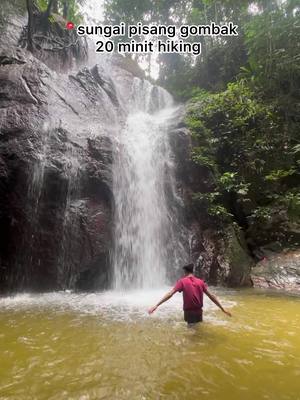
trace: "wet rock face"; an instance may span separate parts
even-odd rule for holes
[[[129,96],[135,75],[142,78],[141,72],[121,57],[113,57],[110,66],[91,65],[75,72],[58,73],[49,67],[55,66],[54,60],[39,53],[35,56],[17,46],[26,18],[18,18],[17,34],[13,35],[9,31],[9,40],[0,39],[0,292],[16,290],[97,289],[107,288],[111,281],[111,259],[113,218],[112,169],[112,149],[119,147],[115,142],[115,132],[120,129],[130,108]],[[249,284],[249,273],[252,262],[241,234],[230,228],[220,235],[205,214],[195,209],[192,199],[193,192],[209,191],[213,186],[213,175],[206,169],[200,172],[191,161],[192,140],[184,122],[185,108],[180,107],[169,132],[170,144],[173,151],[176,197],[171,183],[165,187],[174,219],[174,230],[179,230],[175,258],[188,262],[195,261],[199,275],[210,283],[237,286]],[[173,281],[181,272],[172,265],[168,265],[168,278]],[[174,256],[174,243],[170,243],[170,255]]]
[[[16,47],[5,48],[3,44],[0,53],[0,272],[0,292],[15,290],[47,290],[72,288],[87,289],[108,287],[110,281],[109,260],[112,238],[112,151],[115,131],[122,116],[112,81],[99,66],[83,69],[77,73],[57,74],[26,51]]]
[[[26,51],[16,47],[1,49],[0,66],[0,256],[0,291],[20,290],[99,289],[108,287],[111,281],[111,267],[110,252],[112,248],[113,206],[112,181],[112,149],[117,147],[115,140],[115,131],[119,129],[128,111],[126,98],[132,85],[133,75],[119,67],[119,58],[110,70],[110,76],[98,65],[82,69],[76,73],[58,74]],[[174,200],[172,185],[166,187],[174,217],[174,229],[178,229],[178,257],[183,260],[196,262],[199,275],[212,284],[248,285],[251,260],[238,235],[234,232],[219,236],[204,215],[194,209],[191,193],[208,189],[214,180],[206,169],[200,174],[191,161],[191,137],[184,124],[184,107],[178,113],[170,130],[170,144],[174,154],[175,184],[176,195]],[[173,281],[181,272],[170,265],[168,269],[168,278]],[[117,94],[114,83],[119,84]]]
[[[251,276],[254,286],[260,288],[283,289],[289,291],[295,291],[300,292],[300,251],[291,251],[285,253],[277,254],[273,254],[269,257],[265,257],[253,268]]]

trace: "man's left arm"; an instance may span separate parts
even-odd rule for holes
[[[211,301],[215,303],[224,313],[231,317],[232,315],[229,311],[223,308],[223,307],[219,301],[216,296],[209,292],[207,287],[206,284],[203,288],[204,293],[209,297]]]

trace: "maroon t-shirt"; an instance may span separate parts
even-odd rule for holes
[[[202,309],[203,305],[203,292],[207,287],[204,281],[194,276],[187,276],[178,280],[174,288],[175,292],[183,292],[183,308],[186,312],[186,310],[197,310]]]

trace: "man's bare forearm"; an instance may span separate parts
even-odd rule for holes
[[[172,292],[168,292],[156,305],[156,307],[158,307],[165,302],[170,299],[173,295],[173,293]]]
[[[220,308],[223,312],[225,311],[223,307],[217,298],[217,297],[210,293],[207,293],[207,296]]]
[[[151,314],[162,304],[168,300],[173,296],[175,292],[174,289],[172,290],[165,295],[156,305],[148,310],[148,313]]]
[[[230,312],[223,308],[223,307],[219,301],[216,296],[215,296],[206,289],[204,292],[211,300],[211,301],[219,307],[223,312],[229,316],[232,316]]]

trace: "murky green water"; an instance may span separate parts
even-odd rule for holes
[[[139,293],[117,296],[112,293],[87,295],[51,294],[36,297],[24,295],[13,298],[0,300],[0,351],[1,355],[0,378],[0,399],[39,399],[76,399],[80,400],[101,399],[173,399],[247,400],[260,399],[300,399],[300,298],[260,294],[251,291],[241,292],[217,292],[231,309],[234,317],[229,319],[207,302],[205,306],[206,321],[196,329],[188,329],[182,319],[180,308],[180,295],[150,318],[146,313],[147,305],[154,303],[163,292],[145,294]]]

